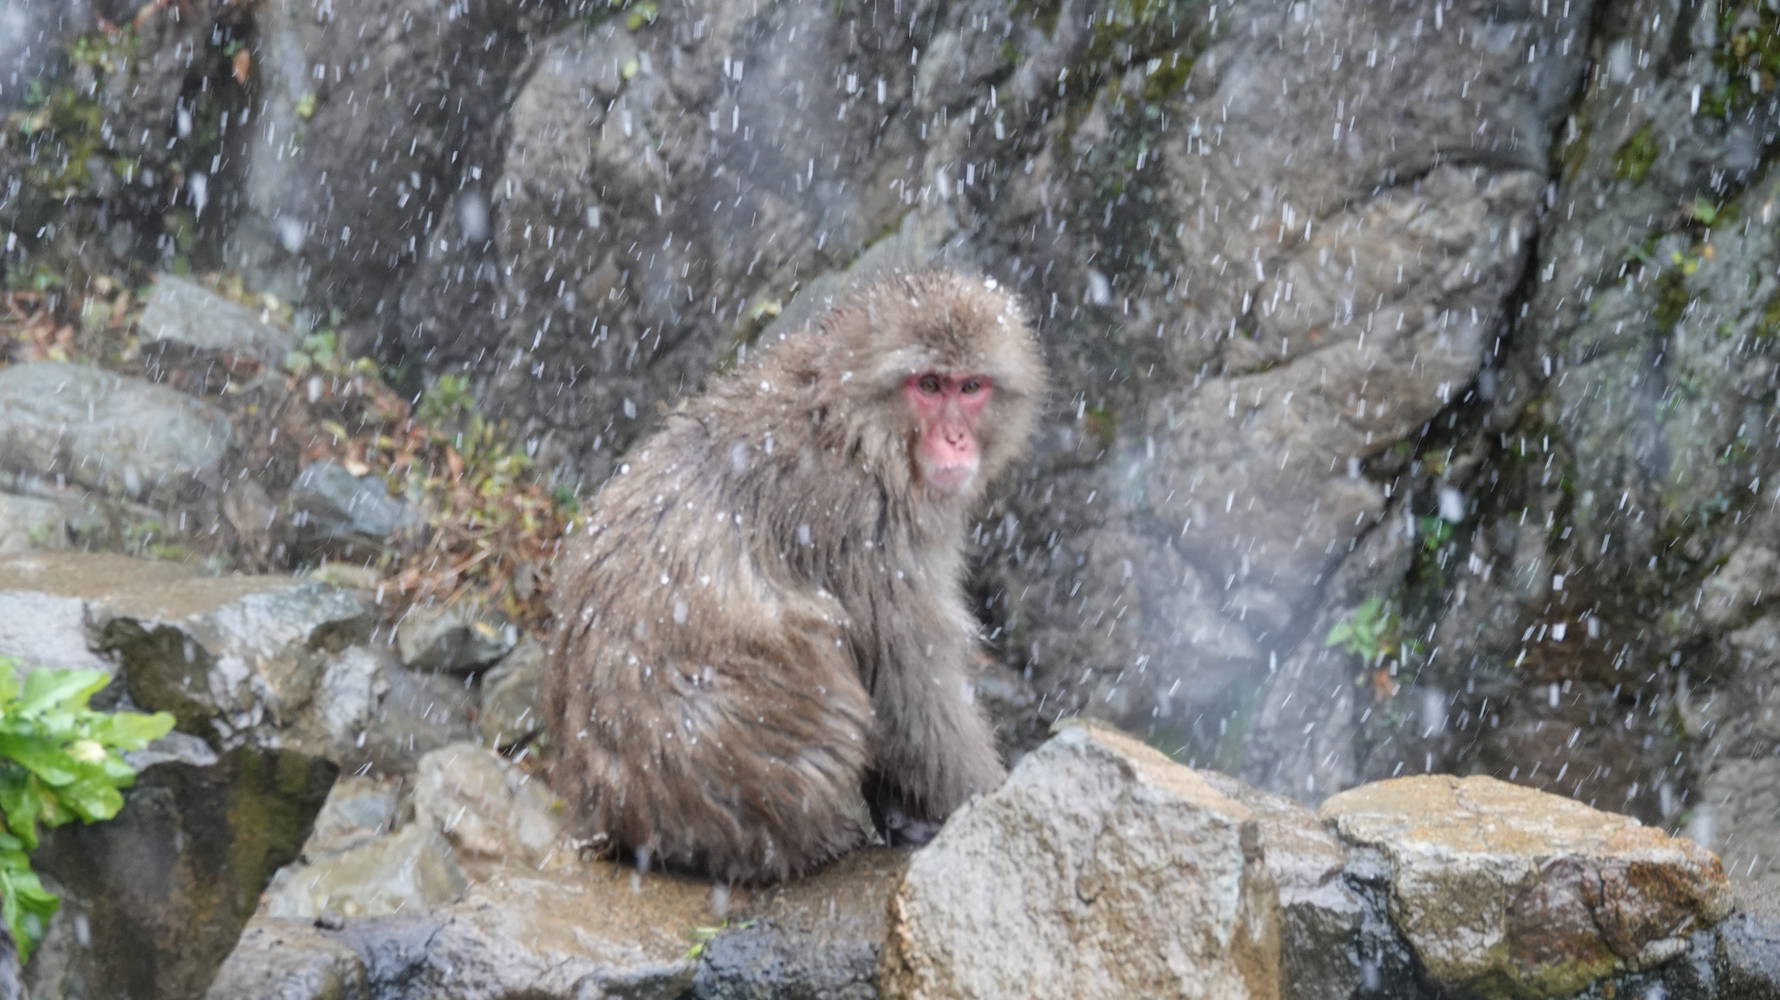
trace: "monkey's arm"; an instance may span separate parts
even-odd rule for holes
[[[876,717],[873,767],[882,785],[917,815],[940,822],[972,796],[992,790],[1005,776],[990,724],[975,700],[970,666],[977,652],[973,624],[961,610],[935,608],[929,621],[941,623],[923,637],[909,637],[890,653],[896,659],[885,664],[874,679],[872,701]]]

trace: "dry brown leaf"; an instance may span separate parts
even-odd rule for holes
[[[1396,695],[1401,687],[1392,676],[1388,668],[1380,667],[1371,672],[1370,679],[1371,687],[1376,701],[1384,701]]]

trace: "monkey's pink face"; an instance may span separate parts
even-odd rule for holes
[[[929,372],[910,376],[905,381],[903,390],[917,427],[914,457],[920,480],[941,492],[955,493],[970,485],[978,468],[980,455],[977,426],[987,406],[992,389],[990,378],[973,374],[944,374]]]

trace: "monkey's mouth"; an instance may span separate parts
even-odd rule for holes
[[[969,486],[975,475],[975,468],[968,464],[925,469],[927,484],[938,492],[949,494],[959,493]]]

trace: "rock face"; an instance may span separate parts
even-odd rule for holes
[[[1601,996],[1691,981],[1698,996],[1738,996],[1728,985],[1755,963],[1689,980],[1689,962],[1711,971],[1718,960],[1712,929],[1732,911],[1731,891],[1716,858],[1690,841],[1562,798],[1487,778],[1420,777],[1367,785],[1329,799],[1319,820],[1302,807],[1217,775],[1202,777],[1121,734],[1072,726],[1023,760],[1003,787],[964,810],[911,863],[894,900],[879,986],[890,996],[1033,995],[1107,995],[1335,998],[1386,990],[1388,995],[1448,995],[1531,1000],[1598,988]]]
[[[118,677],[98,699],[106,707],[166,709],[183,729],[134,758],[141,775],[117,820],[57,830],[37,857],[65,903],[27,971],[34,990],[46,995],[199,996],[280,866],[293,859],[341,766],[388,775],[411,773],[425,750],[468,737],[475,693],[454,679],[412,674],[371,637],[369,608],[353,594],[314,581],[284,577],[210,577],[183,565],[80,552],[43,552],[0,558],[0,653],[28,669],[97,667]],[[335,850],[333,880],[276,881],[265,910],[419,908],[459,898],[466,885],[444,835],[436,827],[410,825],[403,840]],[[377,894],[363,887],[394,872],[404,873],[409,891]],[[394,823],[392,799],[374,825]],[[366,818],[362,795],[345,812]]]
[[[469,736],[473,700],[460,683],[401,670],[388,650],[370,642],[371,608],[352,593],[311,580],[269,576],[209,577],[182,565],[68,551],[0,559],[0,650],[35,666],[123,666],[128,693],[141,708],[172,712],[182,731],[204,735],[223,747],[253,745],[299,749],[355,769],[368,764],[392,770],[410,770],[421,752]]]
[[[12,555],[34,550],[63,548],[68,542],[66,517],[57,505],[47,501],[15,495],[0,494],[0,556]]]
[[[258,919],[248,928],[204,996],[219,999],[252,997],[261,1000],[332,1000],[336,998],[356,998],[370,996],[371,982],[364,960],[353,946],[316,927],[312,921]]]
[[[883,961],[883,988],[889,997],[1022,996],[1037,982],[1062,995],[1172,996],[1212,998],[1278,998],[1279,910],[1273,879],[1256,851],[1254,819],[1250,811],[1155,751],[1119,734],[1073,727],[1021,761],[1004,786],[953,818],[929,847],[917,853],[893,902],[892,932]]]
[[[19,961],[18,951],[9,929],[0,928],[0,1000],[25,1000],[26,996]]]
[[[811,317],[841,288],[890,266],[981,268],[1022,293],[1041,320],[1057,391],[1040,450],[978,527],[981,606],[1000,653],[1038,688],[1020,733],[1041,733],[1055,715],[1082,709],[1305,800],[1404,770],[1499,773],[1656,823],[1688,822],[1752,877],[1775,883],[1780,736],[1761,719],[1777,683],[1771,569],[1780,563],[1780,518],[1771,505],[1779,251],[1770,239],[1780,96],[1772,82],[1780,24],[1766,2],[1452,0],[1412,10],[1391,1],[1011,4],[997,0],[860,5],[499,0],[438,16],[432,0],[365,0],[348,17],[328,6],[83,3],[11,5],[0,33],[0,105],[30,114],[0,133],[0,265],[9,280],[166,269],[169,258],[229,265],[419,381],[451,369],[472,373],[478,400],[567,485],[591,488],[673,400],[761,336]],[[48,467],[165,517],[160,489],[181,488],[203,434],[137,434],[170,464],[151,468],[78,427],[40,448],[69,406],[37,393],[0,419],[0,463],[31,479]],[[169,281],[140,333],[203,342],[206,300]],[[263,525],[256,463],[198,483],[241,507],[227,523]],[[159,388],[126,381],[116,389],[143,426],[195,428]],[[266,331],[229,322],[239,335],[198,349],[271,358]],[[1358,624],[1375,642],[1329,646],[1331,631]],[[104,18],[133,25],[59,46]],[[120,412],[95,395],[94,421]]]
[[[418,510],[390,496],[384,483],[373,476],[356,476],[336,462],[323,460],[307,465],[292,484],[286,502],[289,509],[288,546],[293,556],[302,560],[333,559],[369,561],[390,547],[398,536],[418,531],[423,521]]]
[[[337,771],[333,764],[298,753],[244,748],[207,762],[168,761],[144,769],[118,817],[94,826],[72,824],[53,831],[32,859],[65,899],[29,969],[29,985],[33,995],[142,998],[201,995],[259,903],[259,891],[276,869],[294,859]]]
[[[485,746],[505,747],[542,730],[543,724],[538,707],[538,697],[544,664],[543,645],[527,638],[482,677],[482,697],[477,729]]]
[[[1286,798],[1267,794],[1217,772],[1197,772],[1217,791],[1246,807],[1254,817],[1259,851],[1276,888],[1280,916],[1280,996],[1294,1000],[1348,1000],[1370,981],[1384,981],[1386,961],[1358,957],[1393,951],[1394,941],[1365,924],[1367,905],[1347,872],[1348,850],[1308,809]],[[1397,966],[1407,971],[1409,959],[1405,954]]]
[[[276,5],[258,12],[255,75],[262,96],[254,110],[259,125],[236,135],[244,170],[238,186],[226,192],[232,225],[226,237],[229,258],[254,284],[296,300],[310,284],[334,286],[357,308],[372,309],[387,295],[391,279],[406,272],[433,241],[408,237],[466,213],[462,199],[480,198],[483,221],[468,237],[477,244],[486,238],[489,161],[508,81],[530,46],[529,32],[579,9],[563,0],[496,0],[442,19],[427,0],[366,0],[349,12]],[[434,30],[413,32],[414,24],[430,24]],[[315,72],[324,65],[340,71]]]
[[[149,339],[187,351],[254,359],[266,365],[279,364],[296,341],[289,331],[265,322],[257,311],[231,301],[191,281],[172,275],[160,275],[151,289],[139,325],[143,334]]]
[[[1138,731],[1207,753],[1220,734],[1194,729],[1195,706],[1255,704],[1254,675],[1269,674],[1265,692],[1291,709],[1342,718],[1341,728],[1280,724],[1245,748],[1261,776],[1286,756],[1294,795],[1332,791],[1322,740],[1341,738],[1350,695],[1333,684],[1297,684],[1298,659],[1318,656],[1324,631],[1309,607],[1346,598],[1342,570],[1368,581],[1402,572],[1403,540],[1386,543],[1398,465],[1390,450],[1461,398],[1486,365],[1506,295],[1523,271],[1544,171],[1545,136],[1575,73],[1578,9],[1528,8],[1505,20],[1472,3],[1452,9],[1452,29],[1410,42],[1423,22],[1376,3],[1299,6],[1289,17],[1264,4],[1240,4],[1199,31],[1166,37],[1148,52],[1162,60],[1191,60],[1192,73],[1171,90],[1142,62],[1039,131],[1047,140],[1032,160],[1038,184],[1010,175],[986,225],[999,255],[1025,260],[1021,228],[1057,229],[1051,204],[1096,206],[1068,249],[1035,255],[1046,277],[1031,293],[1069,302],[1050,331],[1065,372],[1060,394],[1080,401],[1037,473],[1065,502],[1011,504],[1027,536],[996,559],[1029,595],[1009,623],[1049,689]],[[1477,117],[1442,113],[1448,90],[1480,86],[1493,94]],[[1396,54],[1373,69],[1346,57],[1363,49]],[[1117,358],[1098,349],[1104,327],[1122,330]],[[1317,150],[1288,164],[1265,150]],[[1064,147],[1093,146],[1097,154],[1070,158]],[[1450,160],[1435,150],[1468,149]]]
[[[424,379],[449,369],[472,373],[478,400],[568,486],[591,489],[666,407],[715,367],[881,268],[939,263],[985,270],[1021,292],[1040,319],[1057,388],[1039,451],[978,525],[975,593],[998,652],[1037,690],[1011,702],[1023,735],[1077,709],[1116,720],[1156,744],[1306,801],[1400,772],[1488,773],[1691,833],[1761,891],[1780,891],[1779,511],[1780,247],[1773,239],[1780,140],[1780,13],[1762,0],[1123,3],[903,0],[898,4],[368,0],[351,5],[26,0],[0,6],[0,107],[24,113],[0,128],[0,278],[55,310],[73,304],[90,276],[225,264],[333,326],[345,344]],[[91,367],[48,361],[0,369],[0,489],[57,507],[0,501],[0,551],[89,545],[189,519],[188,532],[265,530],[271,490],[296,475],[216,450],[246,436],[239,411]],[[140,642],[103,648],[84,625],[98,600],[0,585],[0,651],[48,665],[142,663],[145,681],[211,735],[315,747],[363,732],[363,759],[411,768],[418,753],[466,736],[481,693],[485,739],[513,743],[528,726],[523,666],[452,654],[463,680],[415,675],[374,647],[212,648],[203,615],[136,618],[163,641],[193,639],[217,669],[188,691],[186,666]],[[1282,932],[1370,933],[1393,868],[1380,850],[1336,866],[1297,816],[1277,832],[1297,860],[1275,871]],[[1414,951],[1380,939],[1370,966],[1285,949],[1286,985],[1416,973]],[[143,335],[212,308],[169,283]],[[271,356],[262,330],[215,345],[189,322],[180,337],[201,352]],[[1263,831],[1288,809],[1226,788]],[[1602,946],[1627,968],[1645,960],[1616,930]],[[1718,939],[1729,956],[1760,935]]]
[[[582,862],[561,837],[558,813],[538,782],[481,748],[459,744],[422,757],[409,822],[388,787],[356,781],[341,784],[319,818],[304,862],[281,872],[261,913],[206,995],[214,1000],[261,998],[270,975],[289,985],[291,999],[328,995],[305,991],[342,983],[370,984],[378,997],[543,998],[593,996],[678,997],[690,986],[694,964],[686,953],[693,928],[722,925],[708,886],[694,881],[641,875],[618,865]]]
[[[170,504],[190,499],[193,492],[219,489],[225,477],[220,465],[232,440],[228,419],[205,403],[169,388],[80,365],[43,362],[0,368],[0,471],[53,480],[69,480],[97,491],[140,500]]]
[[[29,662],[33,666],[60,669],[98,669],[115,673],[116,665],[93,650],[87,627],[88,603],[83,597],[49,588],[62,586],[42,578],[41,569],[54,563],[26,556],[0,563],[4,568],[0,573],[0,655]],[[177,567],[167,566],[160,571],[167,576],[178,575]]]
[[[77,631],[65,645],[84,644],[124,665],[131,695],[144,709],[172,711],[183,731],[209,735],[226,745],[241,745],[257,727],[269,731],[291,721],[312,699],[324,649],[339,648],[365,637],[370,625],[368,609],[348,594],[324,586],[278,577],[206,577],[179,565],[84,553],[54,553],[21,557],[0,564],[0,586],[39,603],[53,601],[71,607],[66,623]],[[20,653],[35,663],[41,659],[29,648]],[[349,731],[338,734],[349,741],[359,734]]]
[[[909,860],[907,852],[875,849],[855,853],[824,870],[818,878],[803,880],[761,892],[741,902],[734,917],[701,950],[692,993],[701,1000],[749,1000],[766,996],[791,1000],[874,1000],[882,994],[878,986],[879,961],[890,918],[890,899]]]
[[[414,788],[414,805],[418,818],[437,827],[462,856],[487,859],[514,859],[537,868],[546,867],[562,849],[560,825],[554,814],[561,806],[539,778],[506,764],[482,747],[471,744],[457,744],[426,755],[419,763]]]
[[[374,838],[355,846],[329,853],[326,842],[318,843],[313,853],[306,850],[307,864],[279,872],[268,887],[260,916],[273,920],[291,918],[314,920],[325,915],[347,918],[378,917],[404,913],[429,913],[460,898],[469,885],[447,842],[436,829],[412,823],[393,835]]]
[[[208,995],[215,1000],[273,995],[303,1000],[345,983],[380,997],[579,997],[604,991],[649,998],[976,996],[1192,996],[1351,1000],[1352,996],[1553,998],[1674,995],[1705,1000],[1748,1000],[1780,986],[1780,915],[1739,914],[1726,921],[1727,885],[1708,852],[1626,818],[1490,779],[1415,778],[1364,787],[1328,801],[1324,816],[1221,775],[1198,773],[1106,728],[1073,726],[1021,762],[1005,786],[961,811],[929,846],[913,853],[868,848],[807,879],[770,889],[732,889],[583,858],[563,837],[558,807],[521,766],[469,744],[426,754],[412,784],[353,777],[338,783],[299,862],[284,869]]]
[[[1697,845],[1621,816],[1487,777],[1420,776],[1376,783],[1332,796],[1319,813],[1352,846],[1382,852],[1391,869],[1390,914],[1434,983],[1443,989],[1480,997],[1533,998],[1571,994],[1610,972],[1644,970],[1685,953],[1690,935],[1723,919],[1732,909],[1731,889],[1717,858]]]
[[[481,616],[457,606],[440,609],[417,609],[405,616],[396,629],[395,642],[405,664],[413,669],[456,674],[471,673],[494,664],[512,651],[517,642],[518,630],[495,615]]]
[[[26,974],[35,989],[131,996],[146,981],[198,992],[216,971],[211,997],[322,996],[335,987],[383,997],[576,996],[600,989],[647,997],[1022,995],[1036,980],[1073,994],[1344,999],[1377,985],[1519,1000],[1594,991],[1665,989],[1726,1000],[1762,995],[1780,962],[1780,923],[1748,912],[1725,924],[1730,889],[1712,854],[1628,818],[1489,778],[1409,778],[1357,788],[1326,801],[1321,815],[1221,775],[1193,772],[1124,734],[1073,725],[1022,760],[1004,786],[959,812],[930,846],[910,856],[869,850],[808,881],[768,891],[728,890],[583,859],[562,834],[560,805],[529,769],[462,740],[480,695],[508,718],[489,740],[524,724],[524,685],[415,673],[369,634],[366,608],[355,596],[309,579],[201,576],[189,568],[71,551],[0,559],[0,648],[33,666],[101,664],[119,674],[114,700],[177,712],[184,730],[138,757],[144,774],[120,821],[59,831],[41,864],[68,902]],[[445,615],[414,631],[408,651],[442,670],[503,655],[488,677],[523,676],[538,647]],[[206,927],[207,947],[190,947],[169,928]],[[371,770],[337,782],[316,814],[338,763]],[[148,942],[137,948],[86,948],[84,937]],[[250,931],[219,972],[216,965],[251,912]]]
[[[0,488],[29,498],[0,502],[0,515],[29,502],[37,509],[18,510],[26,520],[0,526],[0,552],[77,546],[191,558],[194,552],[223,553],[247,563],[260,559],[258,538],[269,528],[271,509],[257,476],[240,475],[242,436],[220,399],[198,397],[140,376],[120,374],[87,364],[41,361],[0,368]]]

